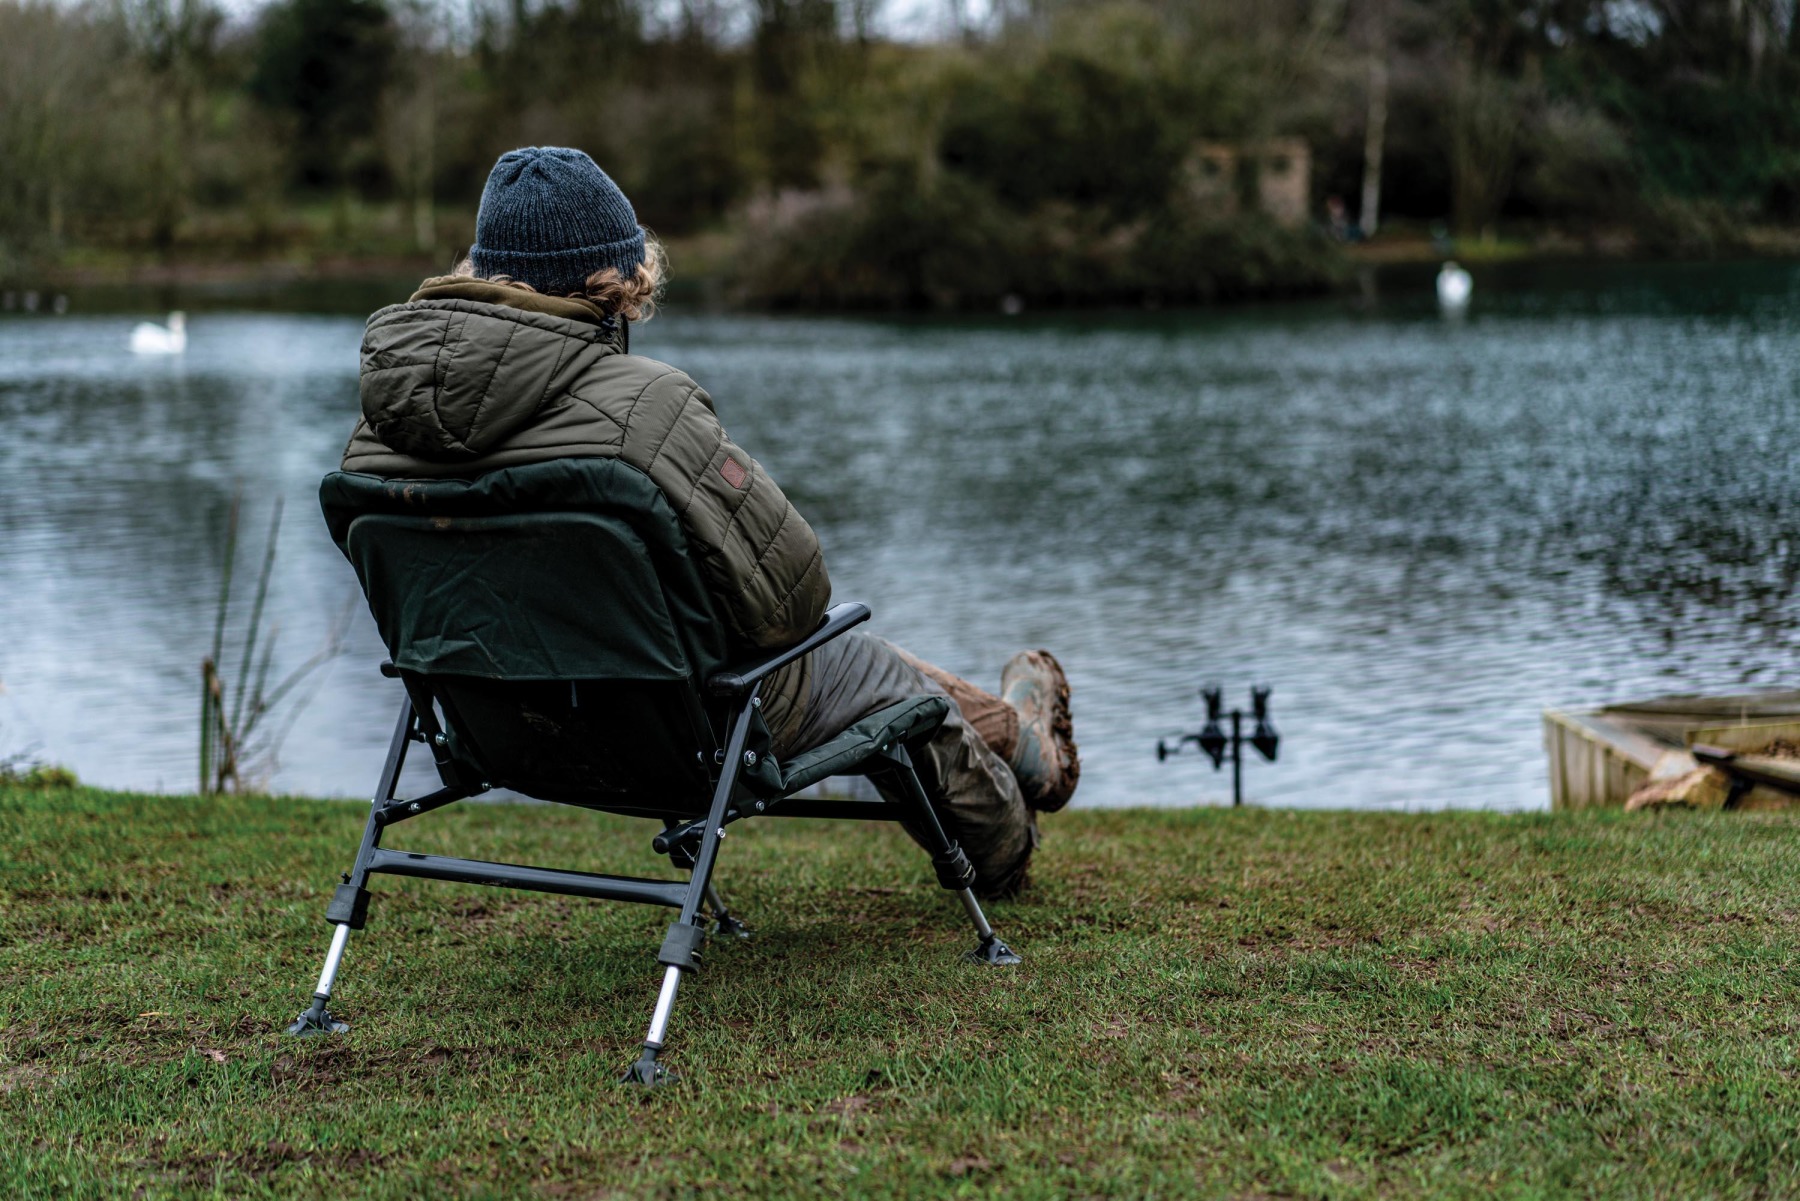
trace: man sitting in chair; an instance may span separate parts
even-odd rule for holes
[[[477,218],[477,241],[455,275],[426,280],[408,301],[373,314],[362,342],[361,419],[343,456],[343,470],[393,478],[470,478],[492,469],[567,457],[618,457],[648,475],[672,503],[731,637],[742,648],[779,648],[796,642],[819,625],[831,592],[817,537],[757,462],[727,438],[706,392],[674,367],[628,353],[629,323],[650,317],[663,277],[663,257],[618,186],[584,153],[567,148],[526,148],[502,155],[486,183]],[[1080,777],[1064,672],[1047,650],[1023,651],[1005,665],[996,697],[867,633],[851,631],[774,674],[764,685],[762,710],[778,760],[817,747],[863,717],[910,696],[946,693],[955,703],[949,717],[916,758],[920,774],[942,823],[976,868],[978,893],[1006,896],[1021,887],[1038,837],[1034,815],[1066,805]],[[400,367],[424,354],[436,363],[428,386]]]

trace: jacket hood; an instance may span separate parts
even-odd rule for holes
[[[367,323],[361,349],[360,395],[363,415],[376,439],[397,452],[436,462],[455,462],[480,457],[525,423],[569,380],[571,368],[623,350],[624,322],[607,319],[588,301],[544,296],[479,280],[429,280],[408,302],[378,310]]]

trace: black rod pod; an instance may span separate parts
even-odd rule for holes
[[[1222,689],[1218,684],[1208,684],[1199,689],[1207,710],[1206,722],[1198,733],[1181,735],[1172,746],[1160,738],[1155,749],[1159,762],[1180,753],[1186,744],[1193,743],[1212,761],[1215,770],[1221,770],[1227,757],[1231,760],[1233,771],[1233,805],[1242,805],[1242,746],[1247,740],[1269,763],[1276,760],[1280,742],[1279,734],[1268,715],[1271,686],[1257,684],[1251,688],[1251,714],[1256,724],[1248,739],[1243,734],[1243,711],[1235,708],[1228,713],[1231,729],[1227,736],[1220,720],[1228,715],[1223,712]]]
[[[1276,761],[1279,744],[1279,734],[1268,718],[1268,700],[1271,690],[1268,685],[1252,687],[1252,703],[1256,726],[1251,739],[1253,745],[1266,761],[1272,762]]]

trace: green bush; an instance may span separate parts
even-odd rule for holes
[[[1621,106],[1632,126],[1645,132],[1637,141],[1649,185],[1672,196],[1740,205],[1753,212],[1786,210],[1791,217],[1795,198],[1800,196],[1800,96],[1790,89],[1753,87],[1748,82],[1704,79],[1664,82],[1629,92]]]
[[[951,174],[925,183],[910,169],[896,167],[880,173],[862,193],[788,200],[788,209],[753,218],[736,279],[744,299],[777,307],[952,308],[990,302],[1010,291],[1010,272],[1023,248],[1016,229],[987,190]]]
[[[1191,141],[1164,80],[1132,69],[1128,60],[1111,62],[1056,46],[1041,57],[1004,71],[990,61],[967,73],[955,86],[939,144],[944,164],[988,187],[1001,202],[1024,209],[1055,201],[1072,202],[1124,218],[1152,211],[1169,192]]]
[[[1174,303],[1321,292],[1341,281],[1345,265],[1337,246],[1315,228],[1286,228],[1260,216],[1212,218],[1167,202],[1130,221],[1110,218],[1100,209],[1049,200],[1026,212],[1010,207],[981,184],[945,170],[927,184],[905,169],[885,172],[863,192],[788,198],[753,221],[737,281],[743,300],[775,307],[990,309],[1010,295],[1034,305]]]
[[[37,791],[68,790],[79,786],[78,778],[72,770],[62,766],[15,759],[0,761],[0,786]]]
[[[1317,293],[1345,282],[1349,268],[1336,243],[1316,226],[1289,228],[1259,216],[1212,221],[1171,213],[1148,228],[1136,247],[1135,267],[1141,288],[1149,295],[1173,301],[1210,301]]]
[[[1547,105],[1528,141],[1529,164],[1521,174],[1517,188],[1520,197],[1541,210],[1581,220],[1615,219],[1638,214],[1639,172],[1628,137],[1618,125],[1596,109],[1564,100]]]

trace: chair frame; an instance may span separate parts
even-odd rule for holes
[[[870,618],[869,607],[852,601],[832,607],[812,635],[750,666],[713,675],[705,683],[705,694],[728,707],[724,741],[714,756],[717,772],[706,817],[680,822],[661,812],[608,806],[610,811],[662,819],[665,829],[653,839],[653,850],[692,872],[687,882],[637,878],[411,853],[381,846],[387,828],[489,790],[487,782],[469,780],[449,750],[450,740],[435,716],[429,678],[383,663],[383,674],[402,680],[406,690],[359,848],[326,913],[334,931],[310,1004],[286,1030],[291,1035],[343,1034],[350,1028],[327,1009],[352,929],[363,929],[368,918],[370,876],[386,874],[663,906],[679,910],[656,957],[664,971],[646,1037],[621,1082],[647,1087],[673,1078],[659,1059],[682,975],[695,969],[706,934],[704,910],[710,910],[718,935],[747,936],[748,931],[728,909],[712,882],[720,845],[731,822],[757,816],[909,822],[928,844],[940,886],[957,894],[980,942],[965,958],[986,965],[1017,964],[1021,959],[995,934],[972,890],[975,873],[962,849],[947,836],[918,777],[904,742],[880,746],[855,770],[885,779],[898,800],[869,802],[756,797],[740,784],[742,769],[756,766],[756,752],[745,748],[765,677]],[[415,799],[395,798],[398,779],[412,741],[430,747],[445,787]]]

